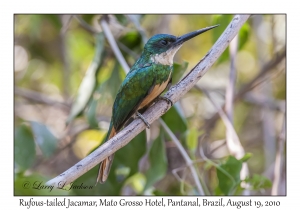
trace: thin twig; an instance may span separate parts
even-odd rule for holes
[[[221,139],[223,140],[217,140],[220,141],[224,141],[219,145],[215,147],[215,148],[210,151],[209,150],[209,154],[210,156],[219,149],[224,146],[226,146],[226,139]]]
[[[136,60],[139,58],[139,55],[135,53],[135,52],[131,50],[125,45],[121,42],[118,41],[118,45],[120,48],[121,49],[131,56]]]
[[[60,20],[63,26],[59,35],[59,39],[60,43],[59,45],[60,53],[63,64],[62,75],[63,81],[62,85],[63,93],[64,98],[67,99],[69,98],[70,88],[70,83],[64,81],[68,81],[68,80],[70,77],[70,68],[68,52],[66,49],[66,34],[68,22],[71,20],[70,16],[60,15]],[[65,19],[66,17],[66,21]]]
[[[244,150],[241,144],[240,143],[238,136],[233,126],[233,105],[235,85],[236,79],[236,75],[235,60],[237,52],[238,42],[238,36],[236,36],[231,42],[229,46],[230,58],[230,64],[229,79],[227,85],[225,99],[225,113],[223,113],[223,110],[215,103],[213,99],[205,89],[204,92],[210,100],[214,105],[222,119],[226,127],[226,142],[229,150],[231,154],[233,154],[237,157],[241,158],[242,157],[239,157],[244,155]],[[240,150],[238,149],[242,149],[242,150],[238,152],[235,150]],[[237,154],[240,153],[240,155]]]
[[[234,89],[235,91],[236,73],[235,60],[237,52],[238,42],[238,36],[236,36],[231,42],[229,46],[230,56],[230,64],[229,79],[227,84],[225,102],[225,111],[231,123],[233,122],[233,107],[234,93],[235,95]],[[227,138],[231,138],[231,134],[227,132],[230,130],[227,130],[226,133]]]
[[[51,98],[41,93],[27,89],[18,87],[15,86],[14,91],[15,94],[25,98],[31,101],[33,101],[39,103],[45,104],[53,106],[58,106],[66,110],[69,110],[70,108],[70,107],[67,103],[58,101]]]
[[[247,92],[252,89],[256,82],[260,79],[270,71],[274,69],[286,56],[286,47],[283,47],[283,48],[279,53],[275,54],[273,58],[270,61],[263,65],[262,66],[260,73],[248,83],[242,87],[238,93],[236,94],[235,99],[236,100],[238,99]]]
[[[141,35],[142,37],[143,42],[145,45],[148,39],[145,31],[141,26],[139,22],[138,17],[137,15],[127,15],[128,17],[133,23]]]
[[[130,69],[127,63],[118,47],[116,42],[110,30],[106,20],[104,19],[106,18],[101,18],[100,20],[100,24],[107,39],[116,57],[120,64],[123,68],[126,73],[127,73],[131,70]]]
[[[277,100],[273,98],[266,97],[261,94],[260,94],[249,92],[250,93],[246,93],[243,99],[244,99],[244,101],[269,109],[272,109],[273,111],[277,110],[275,111],[285,112],[286,110],[286,101],[284,100]]]
[[[234,139],[236,134],[231,133],[236,130],[233,127],[233,109],[235,89],[236,77],[236,73],[235,60],[237,55],[238,45],[238,36],[236,36],[231,42],[229,47],[230,55],[230,68],[229,79],[226,90],[225,105],[225,111],[228,118],[231,124],[233,129],[229,129],[227,125],[226,128],[226,141],[228,146],[228,142],[232,142],[229,144],[235,144]],[[245,162],[240,173],[240,176],[242,180],[246,178],[249,174],[248,168]],[[245,189],[243,191],[243,195],[250,195],[250,191],[246,189],[250,186],[248,185],[250,184],[242,183],[242,185]],[[240,150],[242,147],[242,153],[245,153],[243,148],[241,144],[239,146]]]
[[[230,134],[230,138],[226,138],[227,146],[230,152],[230,154],[234,155],[237,159],[241,159],[245,154],[244,148],[243,148],[238,136],[234,128],[232,123],[225,113],[221,107],[220,108],[207,91],[202,89],[202,90],[206,95],[209,99],[216,109],[221,118]],[[247,163],[243,163],[242,168],[240,174],[241,180],[244,180],[248,175],[249,177],[249,171]],[[246,195],[250,194],[249,193],[248,189],[243,192]],[[246,189],[247,189],[248,185],[244,184],[243,184]]]
[[[241,144],[238,136],[230,120],[227,116],[223,110],[215,101],[205,89],[202,89],[202,90],[211,102],[217,111],[220,116],[226,127],[226,129],[230,130],[230,131],[232,134],[232,141],[228,141],[228,139],[226,139],[228,148],[231,154],[238,158],[242,158],[245,154],[244,150]]]
[[[61,34],[65,34],[66,33],[68,29],[72,19],[72,15],[61,15],[62,25],[62,27],[60,31]]]
[[[128,144],[132,139],[146,128],[146,126],[141,119],[136,119],[115,136],[79,162],[58,176],[46,183],[48,185],[52,185],[56,187],[71,183],[79,177],[94,167],[107,157],[113,154],[118,150]],[[170,89],[165,95],[167,97],[175,103],[187,93],[200,79],[209,69],[224,51],[230,42],[236,35],[243,24],[249,17],[249,15],[236,15],[218,40],[207,54],[204,59],[200,62],[192,69],[190,74],[178,83],[172,87]],[[168,103],[163,100],[160,100],[143,113],[144,118],[151,124],[166,112],[170,108]]]
[[[78,15],[73,15],[73,16],[79,23],[84,29],[93,34],[96,34],[100,32],[101,31],[97,31],[94,27],[91,26],[87,23]]]
[[[213,161],[211,159],[207,158],[203,150],[203,147],[199,147],[199,150],[200,156],[203,160],[212,165],[218,169],[232,181],[232,183],[236,184],[236,182],[234,178],[225,170]],[[234,190],[234,188],[233,186],[228,194],[229,195],[231,195],[233,190]]]
[[[185,160],[186,164],[188,165],[190,169],[194,180],[199,193],[199,195],[205,195],[202,187],[197,174],[195,167],[193,166],[193,162],[190,158],[185,150],[179,141],[169,128],[165,123],[163,120],[159,119],[159,121],[162,126],[169,136],[174,143],[175,143],[181,154]]]
[[[286,47],[282,47],[284,48],[278,53],[268,62],[264,65],[263,65],[262,69],[259,74],[248,83],[241,88],[240,88],[239,92],[235,95],[234,100],[235,102],[242,98],[246,93],[256,87],[256,83],[265,75],[276,67],[286,56]],[[220,117],[218,113],[217,113],[211,117],[211,118],[207,120],[204,126],[199,129],[206,129],[208,130],[212,128],[214,124],[219,118]],[[224,109],[224,105],[222,108]]]
[[[279,136],[278,148],[276,154],[275,164],[274,171],[274,177],[272,189],[271,194],[274,195],[279,195],[279,187],[281,179],[281,176],[283,164],[282,158],[283,160],[284,154],[283,156],[284,151],[284,147],[286,136],[285,138],[286,132],[286,115],[284,115],[283,118],[282,128],[281,132]]]
[[[273,111],[263,107],[259,111],[262,117],[262,133],[263,138],[262,138],[264,145],[263,147],[265,156],[264,161],[265,169],[274,162],[276,150],[276,141],[274,127],[274,115]],[[263,15],[255,15],[253,18],[253,23],[256,40],[256,48],[258,60],[257,64],[261,67],[264,62],[265,58],[269,53],[268,46],[261,38],[259,34],[259,28],[263,22]],[[263,97],[272,99],[272,84],[267,82],[260,88],[261,97]],[[266,78],[266,74],[263,78],[262,79]],[[272,54],[271,52],[271,56],[273,56]]]

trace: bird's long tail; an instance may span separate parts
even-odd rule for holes
[[[112,154],[112,155],[103,160],[100,164],[100,165],[97,178],[97,182],[103,183],[107,180],[110,170],[111,167],[113,162],[114,154]],[[112,138],[112,137],[116,135],[116,131],[112,123],[113,122],[111,122],[107,135],[105,141],[107,141]]]

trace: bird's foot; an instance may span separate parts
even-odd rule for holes
[[[159,96],[158,99],[160,99],[165,100],[169,105],[170,103],[172,108],[173,104],[172,100],[164,96]]]
[[[144,117],[143,115],[138,112],[136,112],[136,115],[144,122],[148,129],[150,129],[150,125]]]

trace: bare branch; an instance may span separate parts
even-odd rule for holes
[[[87,23],[78,15],[73,15],[73,16],[85,30],[93,34],[96,34],[100,32],[101,31],[98,31]]]
[[[245,152],[244,149],[241,144],[233,125],[233,110],[234,96],[235,94],[234,89],[235,91],[236,74],[235,59],[237,54],[238,46],[238,36],[236,36],[232,41],[230,44],[229,48],[230,54],[230,62],[231,62],[229,75],[229,79],[226,90],[225,104],[225,108],[226,114],[231,125],[226,125],[226,139],[227,145],[236,145],[236,149],[239,149],[241,154],[244,156]],[[243,163],[243,166],[240,173],[240,176],[242,180],[246,178],[249,174],[247,163]],[[243,195],[249,195],[250,193],[248,189],[247,191],[247,187],[248,187],[246,183],[242,183],[242,185],[246,188],[243,192]],[[219,114],[221,114],[222,110],[221,106],[218,110]],[[221,117],[225,124],[226,124],[226,120],[225,122],[222,116]],[[232,152],[230,149],[229,147],[229,151]],[[236,143],[239,142],[238,144]]]
[[[60,31],[61,34],[65,34],[66,33],[68,29],[72,19],[72,15],[62,15],[61,14],[60,19],[61,17],[62,27]]]
[[[265,158],[264,157],[265,164],[264,164],[266,168],[274,162],[276,150],[276,140],[275,135],[276,137],[274,126],[275,126],[274,122],[275,118],[273,110],[267,109],[263,107],[259,110],[262,117],[261,121],[262,123],[262,133],[264,146],[263,146]],[[265,63],[265,57],[269,55],[268,45],[265,43],[259,35],[259,28],[263,22],[263,15],[256,15],[253,19],[254,32],[256,39],[256,48],[258,60],[257,62],[260,67]],[[260,91],[262,97],[268,98],[272,99],[272,84],[267,82],[261,86]],[[266,76],[263,76],[262,79],[266,78]],[[273,56],[271,52],[271,57]]]
[[[70,86],[69,82],[64,82],[70,78],[70,66],[68,56],[69,58],[68,53],[66,49],[66,33],[68,26],[69,23],[71,19],[71,16],[69,15],[60,15],[60,20],[63,26],[59,35],[59,40],[60,44],[59,45],[61,58],[63,62],[63,70],[62,68],[63,81],[64,81],[62,85],[63,89],[63,94],[66,99],[69,97],[70,90]]]
[[[143,42],[145,45],[148,39],[145,31],[141,26],[139,22],[139,20],[138,15],[131,15],[129,14],[127,15],[129,18],[133,23],[141,35],[142,37]]]
[[[236,73],[235,60],[237,52],[238,44],[238,36],[236,36],[231,42],[229,46],[230,56],[230,65],[229,80],[227,84],[225,102],[225,111],[231,123],[232,123],[233,115],[233,107],[234,93],[235,95],[234,89],[235,91]],[[231,135],[227,133],[227,139],[229,135],[230,136]]]
[[[283,156],[284,150],[285,139],[286,131],[286,115],[283,116],[283,121],[282,128],[281,132],[279,136],[278,148],[277,150],[275,163],[274,172],[274,179],[272,189],[271,195],[279,195],[279,185],[282,177],[281,176],[283,165],[283,160],[284,154]]]
[[[256,82],[260,79],[270,71],[274,69],[286,56],[286,47],[280,51],[280,52],[274,55],[273,59],[268,62],[262,66],[260,73],[248,83],[242,87],[238,93],[236,94],[235,99],[236,100],[240,98],[242,96],[247,92],[252,89]]]
[[[247,102],[253,103],[253,104],[261,106],[265,108],[274,110],[282,112],[285,112],[286,108],[286,101],[284,100],[277,100],[273,98],[266,97],[261,94],[259,94],[250,92],[245,94],[244,99]]]
[[[218,113],[223,121],[226,127],[226,134],[227,136],[226,141],[228,149],[232,155],[234,155],[237,159],[241,159],[245,154],[244,148],[243,148],[238,136],[233,126],[232,120],[230,120],[221,107],[220,108],[207,91],[202,89],[202,90],[210,100],[216,109]],[[247,163],[243,163],[242,168],[240,174],[241,180],[244,180],[249,174],[248,164]],[[241,184],[247,189],[242,192],[244,195],[248,195],[251,193],[247,190],[249,185],[245,183]]]
[[[202,187],[200,182],[195,168],[192,161],[183,147],[180,142],[176,137],[165,123],[163,120],[159,119],[159,121],[162,126],[168,134],[171,139],[176,145],[182,155],[185,160],[186,163],[190,169],[194,180],[198,190],[200,196],[201,195],[205,195],[205,194]]]
[[[127,144],[137,135],[146,128],[146,126],[141,119],[136,119],[132,122],[115,136],[82,160],[55,178],[45,183],[48,185],[54,185],[55,187],[72,182],[105,159]],[[236,15],[224,32],[208,53],[206,55],[191,71],[187,76],[169,90],[165,95],[167,97],[175,103],[187,93],[199,80],[208,70],[225,50],[230,42],[236,35],[243,24],[249,17],[249,15]],[[151,124],[166,112],[170,108],[168,103],[163,100],[161,100],[149,108],[143,115],[147,121]]]
[[[27,89],[21,88],[15,86],[14,93],[29,100],[39,103],[45,104],[53,106],[58,106],[66,110],[69,110],[70,108],[70,107],[67,103],[58,101],[51,98],[41,93]]]
[[[135,52],[131,50],[125,45],[121,42],[118,41],[118,45],[120,48],[121,49],[125,52],[131,56],[136,60],[139,58],[139,55],[135,53]]]
[[[286,47],[282,47],[284,48],[272,58],[269,62],[265,63],[262,68],[259,74],[248,83],[242,87],[236,95],[235,94],[234,100],[235,102],[242,98],[246,93],[254,88],[259,80],[265,75],[272,70],[274,70],[277,65],[286,57]],[[205,125],[200,129],[209,129],[214,126],[212,126],[219,118],[220,117],[218,113],[216,113],[216,114],[206,121]],[[224,105],[223,108],[224,110]]]
[[[120,64],[123,68],[126,73],[127,73],[131,70],[130,69],[121,52],[118,47],[116,42],[113,36],[105,19],[106,18],[101,18],[100,20],[100,24],[107,39],[116,57]]]
[[[230,130],[230,132],[232,135],[230,138],[226,138],[228,148],[231,154],[235,156],[237,158],[242,158],[245,154],[244,150],[241,144],[238,136],[234,128],[232,123],[221,107],[219,107],[215,101],[205,89],[202,89],[202,90],[209,99],[217,111],[223,121],[225,125],[227,130]]]

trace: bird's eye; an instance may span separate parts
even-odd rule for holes
[[[161,42],[160,43],[164,45],[167,45],[169,43],[165,40],[161,40]]]

